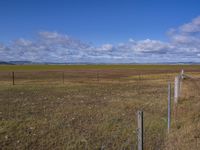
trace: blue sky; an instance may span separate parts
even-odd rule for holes
[[[0,17],[1,21],[0,28],[0,61],[27,60],[41,62],[45,61],[60,62],[100,62],[117,63],[136,62],[140,63],[185,61],[186,62],[193,61],[198,62],[200,57],[200,4],[199,0],[107,0],[14,0],[8,0],[4,1],[0,1]]]

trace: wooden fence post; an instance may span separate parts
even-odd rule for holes
[[[182,77],[184,74],[184,70],[182,68],[181,73]]]
[[[13,75],[15,75],[13,71],[12,74],[12,84],[15,85],[15,76]]]
[[[178,76],[175,77],[174,88],[174,103],[177,104],[178,102],[179,95],[180,93],[179,94],[180,90],[180,77]]]
[[[138,150],[143,150],[143,111],[138,111],[137,113],[137,117],[138,125],[137,132],[138,144],[137,142],[138,146]]]
[[[177,76],[175,77],[174,88],[174,116],[175,120],[177,120],[178,110],[178,101],[181,94],[182,86],[182,75]]]
[[[97,72],[97,80],[99,84],[99,72]]]
[[[184,72],[184,70],[182,69],[179,81],[179,95],[181,95],[182,87],[182,81],[185,77]]]
[[[62,80],[64,85],[64,81],[65,75],[64,77],[64,72],[62,72]]]
[[[167,129],[168,127],[168,134],[170,131],[171,117],[171,85],[172,84],[168,83],[168,124]]]

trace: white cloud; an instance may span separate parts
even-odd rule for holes
[[[161,42],[161,41],[146,39],[147,40],[138,41],[137,44],[133,47],[133,51],[134,50],[138,52],[153,52],[151,51],[156,52],[157,50],[157,52],[165,50],[167,51],[168,47],[169,48],[167,43]]]
[[[172,41],[172,42],[176,43],[185,44],[190,44],[188,43],[195,44],[200,43],[200,16],[198,17],[193,19],[192,21],[181,26],[176,29],[173,28],[168,31],[168,34]]]
[[[17,46],[30,46],[32,43],[32,41],[21,38],[15,41],[14,42],[13,44]]]
[[[115,47],[111,44],[104,44],[101,46],[96,48],[97,50],[102,51],[109,51],[113,49]]]
[[[150,53],[160,53],[158,54],[163,53],[167,53],[170,49],[174,48],[168,43],[162,42],[162,41],[146,39],[147,40],[134,41],[136,40],[129,40],[128,42],[119,44],[117,48],[116,46],[116,49],[123,51],[125,50],[126,52],[131,53],[137,54]]]
[[[179,27],[169,29],[168,34],[170,40],[169,42],[165,42],[158,40],[149,39],[141,40],[135,40],[131,38],[126,42],[122,42],[116,45],[110,44],[103,44],[98,47],[87,43],[71,37],[67,35],[56,32],[52,32],[46,31],[38,33],[38,37],[34,40],[29,40],[21,38],[7,45],[3,44],[0,44],[0,60],[4,61],[17,60],[27,60],[41,62],[119,62],[154,62],[177,61],[199,61],[200,53],[200,17],[197,17],[190,22],[183,25]]]
[[[170,29],[168,33],[169,38],[171,39],[170,44],[170,45],[174,46],[174,51],[179,54],[180,54],[180,56],[184,55],[184,57],[188,57],[188,59],[192,60],[192,56],[195,59],[197,55],[197,53],[200,53],[200,16],[196,18],[195,18],[190,22],[180,26],[180,27]]]
[[[49,45],[53,45],[53,46],[55,45],[67,48],[80,50],[81,49],[85,49],[90,47],[90,45],[77,39],[71,37],[67,35],[58,33],[59,32],[51,32],[43,31],[45,32],[40,32],[38,33],[39,37],[39,42],[43,44]]]
[[[181,46],[187,46],[189,48],[195,47],[199,47],[200,42],[200,38],[196,37],[197,36],[189,35],[178,34],[171,36],[172,44],[178,45]]]
[[[5,46],[4,45],[0,43],[0,50],[4,50],[5,48]]]
[[[63,39],[68,38],[68,36],[59,34],[56,32],[52,32],[42,31],[44,32],[39,32],[38,35],[45,39],[58,39],[62,38],[60,39],[65,38]]]
[[[193,19],[192,21],[193,22],[187,23],[179,27],[180,32],[189,33],[200,32],[200,16],[198,17]]]

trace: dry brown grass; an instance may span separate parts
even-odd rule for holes
[[[136,149],[137,145],[136,132],[136,110],[144,110],[145,140],[145,149],[151,150],[162,149],[165,145],[167,121],[167,81],[173,82],[175,74],[173,72],[155,71],[149,71],[140,72],[132,70],[130,72],[126,70],[109,70],[109,71],[103,70],[97,70],[101,72],[99,83],[96,77],[96,70],[86,71],[74,70],[66,75],[65,84],[62,84],[62,77],[60,73],[56,74],[40,74],[27,78],[23,78],[25,74],[16,73],[17,79],[17,84],[12,86],[10,80],[4,74],[5,80],[1,77],[0,96],[0,147],[3,149],[62,149],[77,150],[82,149],[86,150],[103,149],[115,150],[120,149]],[[169,136],[178,135],[177,126],[173,125],[173,131]],[[172,145],[170,140],[167,140],[168,146]],[[93,77],[89,78],[88,74]],[[187,102],[182,104],[186,105]]]
[[[181,97],[178,104],[177,120],[173,122],[173,129],[172,131],[167,138],[166,142],[166,146],[165,149],[170,150],[188,150],[188,149],[192,150],[196,150],[200,149],[200,91],[200,80],[198,79],[186,79],[184,80],[183,81],[183,86],[181,94]]]

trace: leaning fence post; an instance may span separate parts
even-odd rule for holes
[[[137,114],[138,126],[137,131],[138,145],[138,150],[143,150],[143,111],[138,111]]]
[[[174,101],[176,105],[178,103],[178,99],[180,90],[180,77],[178,76],[175,77],[174,88]]]
[[[181,81],[182,83],[181,75],[175,77],[174,88],[174,116],[175,120],[177,120],[178,106],[178,102],[181,92],[181,85],[182,87],[181,83],[182,85]]]
[[[170,130],[171,118],[171,85],[172,84],[168,83],[168,134]]]
[[[12,84],[15,85],[15,79],[14,72],[12,72]]]

